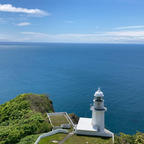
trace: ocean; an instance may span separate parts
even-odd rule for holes
[[[22,93],[29,93],[48,94],[54,105],[55,111],[65,111],[69,113],[74,113],[82,117],[91,117],[90,104],[92,104],[93,96],[99,86],[104,93],[105,105],[107,107],[107,111],[105,114],[105,118],[106,128],[107,128],[116,133],[122,132],[130,134],[133,134],[138,131],[144,132],[144,45],[128,44],[81,44],[35,43],[0,43],[0,104],[1,104],[9,100]]]

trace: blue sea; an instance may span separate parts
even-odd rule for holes
[[[107,128],[116,133],[123,132],[132,134],[138,131],[144,132],[144,45],[116,44],[68,44],[36,43],[0,43],[0,104],[1,104],[9,100],[22,93],[31,93],[48,94],[54,105],[55,111],[65,111],[69,113],[75,113],[79,116],[84,117],[91,117],[90,105],[92,102],[94,93],[99,86],[104,93],[105,105],[107,108],[105,123]]]

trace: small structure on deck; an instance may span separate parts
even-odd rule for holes
[[[106,129],[105,130],[104,114],[107,109],[108,108],[104,107],[104,98],[103,100],[104,95],[102,91],[101,92],[100,87],[95,93],[94,95],[93,104],[91,107],[92,113],[92,118],[80,118],[77,127],[76,125],[75,133],[79,135],[89,135],[94,136],[109,137],[113,137],[113,133]]]
[[[70,129],[71,127],[71,125],[69,124],[61,124],[61,128],[66,129]]]

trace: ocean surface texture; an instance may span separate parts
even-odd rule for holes
[[[55,111],[66,111],[70,113],[75,113],[79,116],[86,117],[91,117],[90,105],[92,102],[94,93],[99,86],[104,93],[105,104],[108,109],[106,113],[106,127],[116,133],[123,132],[131,134],[135,133],[136,131],[140,131],[144,132],[144,45],[100,44],[42,44],[10,43],[0,44],[0,104],[1,104],[9,100],[22,93],[41,93],[48,94],[52,100],[54,104]]]

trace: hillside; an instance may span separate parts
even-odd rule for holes
[[[4,104],[0,105],[0,144],[33,144],[41,133],[47,132],[51,130],[52,128],[50,124],[46,115],[46,112],[54,112],[52,102],[46,95],[30,94],[21,94],[12,100]],[[119,135],[115,135],[115,144],[144,144],[144,134],[139,132],[134,135],[127,135],[122,133]],[[85,142],[83,141],[86,141],[92,144],[110,144],[112,143],[108,140],[103,139],[94,137],[81,137],[74,135],[74,136],[68,139],[65,143],[66,144],[76,143],[81,144]],[[63,134],[59,134],[51,137],[46,138],[46,143],[48,143],[48,141],[55,140],[61,140],[66,136]],[[70,116],[74,123],[77,123],[79,118],[74,114],[70,114]],[[45,144],[45,142],[42,143]]]
[[[54,111],[53,107],[52,102],[46,95],[28,94],[21,94],[12,100],[4,104],[0,105],[0,144],[13,144],[18,143],[23,137],[23,140],[26,136],[30,135],[37,134],[45,132],[50,131],[52,127],[50,125],[45,112],[52,112]]]

